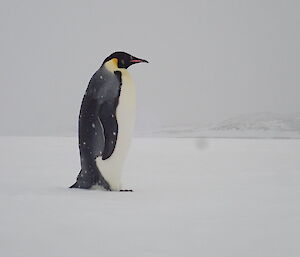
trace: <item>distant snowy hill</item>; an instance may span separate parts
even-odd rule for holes
[[[300,113],[290,114],[266,113],[257,113],[253,114],[246,114],[227,119],[219,123],[214,124],[202,125],[180,126],[163,127],[160,129],[153,131],[146,131],[143,133],[138,133],[138,135],[145,136],[177,137],[242,137],[265,138],[263,137],[272,138],[300,138]]]
[[[246,115],[241,115],[224,121],[212,128],[214,130],[240,130],[244,131],[247,130],[270,131],[289,131],[300,132],[300,114],[289,114],[287,115],[271,113],[260,113],[256,114]]]

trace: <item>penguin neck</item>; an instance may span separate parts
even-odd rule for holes
[[[115,58],[114,58],[110,60],[105,63],[104,66],[106,69],[112,73],[116,72],[114,71],[119,71],[123,74],[121,75],[130,76],[128,71],[126,70],[128,69],[123,68],[119,68],[117,64],[118,62],[119,61]]]

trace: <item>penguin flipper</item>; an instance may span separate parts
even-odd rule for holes
[[[116,144],[118,132],[118,123],[116,117],[116,110],[117,104],[115,103],[104,103],[101,107],[100,112],[99,110],[98,116],[100,120],[104,130],[104,139],[105,137],[104,149],[102,155],[102,159],[105,160],[107,159],[113,154]]]

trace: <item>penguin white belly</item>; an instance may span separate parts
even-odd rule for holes
[[[97,166],[105,180],[110,184],[111,190],[118,191],[121,189],[121,173],[124,162],[128,152],[131,140],[134,127],[135,120],[136,104],[136,94],[134,85],[128,72],[122,70],[122,83],[118,106],[116,110],[116,116],[118,124],[118,132],[116,144],[113,154],[107,159],[103,161],[101,157],[96,158],[96,162]]]

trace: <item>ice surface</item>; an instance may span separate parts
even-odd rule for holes
[[[0,256],[7,257],[97,257],[145,257],[176,256],[233,257],[300,257],[300,140],[203,139],[135,139],[124,172],[124,189],[134,189],[134,193],[126,192],[108,192],[92,190],[69,189],[79,171],[79,159],[76,138],[1,138],[0,222]]]

